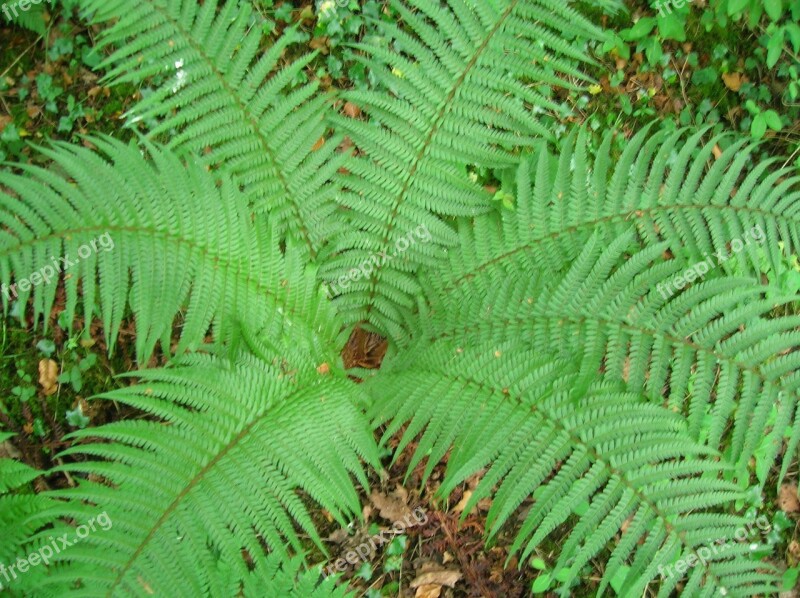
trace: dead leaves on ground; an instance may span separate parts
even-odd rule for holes
[[[58,386],[57,378],[59,373],[58,369],[58,365],[53,359],[41,359],[38,364],[39,376],[39,383],[42,387],[45,396],[50,396],[56,393]]]
[[[797,486],[794,484],[784,483],[780,488],[778,494],[778,505],[783,512],[788,513],[795,513],[800,511],[800,500],[798,500],[798,493]]]
[[[445,568],[435,562],[427,561],[421,565],[414,580],[410,584],[411,588],[416,589],[415,598],[439,598],[442,589],[445,585],[450,588],[454,588],[456,584],[463,576],[461,572],[453,569]]]

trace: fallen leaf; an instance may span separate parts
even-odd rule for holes
[[[455,513],[459,513],[463,512],[467,505],[472,495],[472,491],[466,490],[464,493],[462,498],[454,508],[453,510]]]
[[[330,371],[330,366],[326,363],[322,363],[321,365],[317,367],[317,370],[319,374],[323,375],[327,375]]]
[[[421,586],[427,586],[432,585],[454,587],[457,582],[462,578],[462,573],[455,570],[450,570],[442,568],[428,571],[419,574],[410,584],[412,588],[417,588]]]
[[[20,460],[22,459],[22,453],[18,450],[16,446],[11,443],[11,441],[6,441],[0,444],[0,458],[10,458]]]
[[[786,513],[791,513],[800,511],[800,501],[798,501],[798,496],[797,487],[792,484],[783,484],[780,488],[778,494],[778,504],[781,510]]]
[[[54,360],[48,359],[44,359],[39,361],[38,367],[39,371],[39,382],[43,389],[45,395],[50,396],[56,392],[58,385],[57,381],[58,373],[58,365]]]
[[[361,109],[355,104],[351,102],[346,102],[343,109],[346,115],[351,118],[356,118],[361,115]]]
[[[415,598],[439,598],[441,591],[442,586],[438,585],[430,584],[418,587],[416,590]]]
[[[742,85],[742,78],[740,73],[723,73],[722,78],[724,83],[727,88],[735,92],[739,91]]]
[[[788,552],[796,559],[800,559],[800,543],[794,540],[789,543],[788,548]]]
[[[413,513],[407,504],[407,491],[399,485],[396,490],[388,495],[373,491],[370,496],[372,502],[378,510],[381,517],[386,520],[393,522],[402,521],[405,517],[409,516]]]
[[[328,542],[332,542],[338,544],[343,544],[349,538],[349,534],[347,529],[343,528],[339,528],[329,535],[326,539]]]
[[[0,134],[5,129],[7,125],[13,122],[13,118],[9,116],[5,115],[0,115]]]
[[[323,55],[327,55],[330,51],[330,46],[328,37],[320,37],[318,38],[313,38],[309,43],[309,47],[314,50],[320,50]]]
[[[311,151],[317,151],[322,148],[325,143],[325,139],[323,135],[317,141],[312,148]]]

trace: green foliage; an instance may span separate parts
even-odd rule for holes
[[[388,46],[359,45],[366,55],[360,59],[393,94],[362,89],[344,95],[372,117],[369,123],[337,116],[332,119],[336,129],[344,131],[367,156],[349,161],[348,173],[336,182],[344,188],[339,200],[349,216],[348,226],[330,242],[330,257],[321,269],[322,276],[332,282],[378,255],[391,252],[408,232],[424,224],[432,235],[432,243],[412,245],[402,256],[349,286],[337,301],[349,322],[365,321],[400,338],[419,288],[414,275],[417,264],[430,265],[441,259],[443,248],[454,245],[456,237],[444,218],[475,215],[486,210],[489,198],[478,183],[468,178],[464,165],[475,163],[492,168],[513,166],[519,148],[530,146],[538,136],[552,136],[546,127],[529,113],[563,110],[551,97],[552,86],[565,86],[564,74],[578,82],[590,81],[576,66],[591,60],[582,49],[587,40],[602,38],[602,34],[560,1],[542,0],[534,2],[504,1],[486,3],[468,11],[465,4],[454,1],[447,10],[421,1],[391,3],[404,25],[381,22],[378,29],[395,43]]]
[[[691,0],[649,0],[650,9],[636,16],[620,15],[616,18],[620,30],[610,35],[602,49],[612,57],[630,61],[637,52],[643,53],[645,60],[636,75],[658,74],[663,80],[647,93],[683,98],[678,120],[680,124],[716,124],[722,119],[756,139],[762,139],[769,130],[782,135],[769,135],[791,154],[797,146],[796,140],[786,132],[788,125],[798,119],[800,91],[799,59],[800,51],[800,4],[787,0],[710,0],[702,3]],[[647,95],[640,93],[641,106],[636,107],[626,94],[619,97],[622,111],[640,121],[649,120],[657,113]],[[621,70],[609,80],[612,87],[619,85],[624,74]],[[736,83],[723,84],[727,77]],[[712,108],[709,98],[717,98]],[[669,110],[662,104],[658,110]],[[685,85],[690,78],[692,87]]]
[[[42,581],[47,587],[68,589],[77,579],[86,579],[86,589],[94,593],[136,593],[135,587],[145,585],[160,595],[182,585],[188,595],[230,595],[233,581],[245,580],[252,566],[243,556],[243,550],[257,566],[263,566],[263,544],[280,553],[287,542],[296,553],[304,551],[298,529],[323,548],[308,511],[296,492],[299,487],[343,524],[361,508],[349,475],[367,485],[360,459],[376,467],[377,453],[368,427],[357,409],[357,389],[341,375],[322,377],[304,350],[275,352],[272,346],[251,338],[249,349],[231,361],[202,354],[183,359],[170,369],[138,372],[139,385],[101,397],[129,405],[151,415],[155,421],[126,421],[72,434],[76,440],[91,440],[65,452],[64,456],[80,453],[98,459],[63,467],[77,474],[90,474],[127,490],[117,493],[104,484],[85,482],[78,490],[55,493],[71,500],[59,508],[60,514],[82,521],[90,517],[100,504],[114,522],[110,530],[93,534],[72,550],[71,562]],[[200,562],[208,573],[179,582],[179,575],[197,568]],[[230,569],[228,579],[214,574],[222,564]],[[170,562],[170,571],[151,567],[157,561]],[[130,502],[133,496],[147,496],[147,501]]]
[[[756,595],[773,592],[781,581],[773,568],[734,536],[762,504],[767,475],[788,437],[779,476],[786,475],[798,443],[800,319],[786,308],[798,300],[791,255],[800,251],[800,182],[795,171],[760,155],[758,143],[705,128],[634,134],[620,153],[609,131],[596,149],[586,128],[573,129],[556,149],[551,115],[563,112],[555,89],[579,91],[589,84],[590,48],[606,37],[570,6],[556,0],[394,1],[398,22],[379,19],[374,28],[390,45],[362,41],[352,51],[377,84],[341,94],[366,114],[360,119],[337,115],[338,98],[304,79],[314,54],[293,58],[296,28],[263,49],[261,34],[272,26],[248,2],[83,0],[83,13],[105,25],[107,81],[148,87],[128,118],[147,133],[133,144],[92,136],[84,148],[60,142],[38,151],[52,161],[49,169],[21,163],[0,174],[0,284],[33,280],[3,305],[47,326],[59,285],[32,277],[55,258],[81,258],[59,277],[66,298],[62,326],[99,317],[110,349],[129,317],[136,325],[136,357],[143,366],[160,349],[169,365],[130,373],[137,383],[95,397],[142,415],[88,428],[81,408],[70,411],[71,444],[51,473],[67,473],[77,486],[30,495],[26,485],[40,472],[0,459],[0,522],[15,529],[0,545],[1,559],[25,553],[103,512],[114,522],[24,576],[17,589],[34,595],[345,596],[346,590],[304,563],[309,550],[326,551],[312,511],[321,507],[342,525],[361,514],[358,490],[382,464],[373,432],[383,425],[383,447],[400,434],[394,458],[415,443],[409,473],[424,462],[424,478],[448,456],[440,497],[483,470],[464,513],[491,495],[487,541],[514,527],[511,551],[524,565],[548,539],[561,546],[552,564],[535,557],[535,592],[557,587],[564,597],[596,574],[596,594],[642,595],[656,587],[660,596]],[[363,322],[387,335],[392,345],[382,370],[359,386],[348,377],[338,356],[351,324]],[[322,288],[394,248],[397,252],[331,301]],[[722,537],[728,548],[675,577],[660,572]],[[386,572],[400,566],[405,546],[400,538],[387,551]],[[430,233],[429,243],[399,243],[420,226]],[[726,257],[690,279],[687,272],[717,253]],[[624,35],[642,40],[657,24],[645,21]],[[114,242],[103,251],[81,252],[103,234]],[[79,385],[82,359],[62,381]]]
[[[41,495],[33,495],[27,488],[28,484],[40,475],[39,472],[15,460],[3,457],[0,461],[0,525],[4,531],[3,541],[0,545],[0,563],[9,562],[17,556],[16,547],[25,543],[41,524],[35,520],[51,505],[51,500]],[[0,432],[0,449],[14,435]],[[0,583],[0,589],[5,584]]]
[[[169,134],[169,148],[179,154],[202,153],[201,164],[214,170],[224,165],[237,187],[243,188],[250,206],[259,211],[269,211],[271,224],[282,234],[290,231],[312,257],[324,239],[335,233],[339,220],[333,216],[335,189],[324,185],[346,160],[346,154],[333,155],[342,135],[336,136],[315,152],[315,145],[327,128],[322,119],[330,99],[318,93],[316,81],[295,88],[294,82],[312,58],[307,55],[276,71],[285,50],[301,38],[290,28],[268,51],[261,51],[261,29],[251,27],[252,9],[250,3],[228,2],[217,11],[217,2],[198,3],[194,0],[143,3],[128,11],[128,1],[85,1],[85,9],[93,13],[94,22],[103,22],[121,16],[104,35],[101,47],[121,45],[101,66],[109,69],[105,79],[118,83],[138,83],[155,76],[159,85],[130,112],[130,123],[149,122],[151,136]]]

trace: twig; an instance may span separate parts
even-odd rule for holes
[[[26,53],[40,41],[44,37],[41,35],[21,53],[3,73],[0,74],[0,78],[4,77],[22,58]]]

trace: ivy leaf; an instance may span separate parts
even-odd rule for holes
[[[772,110],[766,110],[763,114],[767,126],[775,131],[779,131],[783,128],[782,123],[780,117],[776,111]]]
[[[781,55],[783,48],[782,49],[784,35],[783,34],[784,30],[781,28],[771,36],[767,45],[767,64],[768,68],[772,68],[777,62]]]
[[[770,18],[774,21],[776,21],[780,19],[782,12],[782,0],[764,0],[764,7],[766,12]]]
[[[633,41],[642,39],[649,35],[650,33],[656,25],[656,19],[651,17],[644,17],[635,23],[633,27],[627,30],[623,30],[620,34],[623,39],[627,41]]]
[[[764,135],[766,131],[767,127],[766,119],[762,113],[755,116],[752,122],[751,127],[751,134],[753,138],[757,139],[761,139]]]
[[[47,339],[43,339],[37,343],[36,348],[47,357],[49,357],[55,352],[56,348],[55,343],[51,340]]]
[[[549,573],[544,573],[538,576],[533,582],[531,588],[531,592],[535,594],[538,593],[545,593],[550,586],[551,582],[551,577]]]
[[[547,566],[544,560],[538,557],[535,557],[531,559],[530,564],[533,568],[540,570],[546,570]]]
[[[75,427],[82,429],[86,427],[90,423],[90,419],[85,416],[80,405],[79,405],[73,410],[68,410],[66,413],[66,421],[70,426]]]
[[[660,42],[654,35],[642,44],[644,47],[646,56],[650,65],[654,65],[658,64],[663,56],[663,50]]]
[[[750,0],[729,0],[727,13],[730,16],[736,15],[742,12],[748,5]]]
[[[683,42],[686,41],[685,22],[685,16],[679,16],[678,13],[672,13],[667,15],[658,17],[658,29],[663,39],[670,39]]]
[[[795,52],[800,52],[800,27],[795,23],[790,23],[786,25],[784,30]]]

